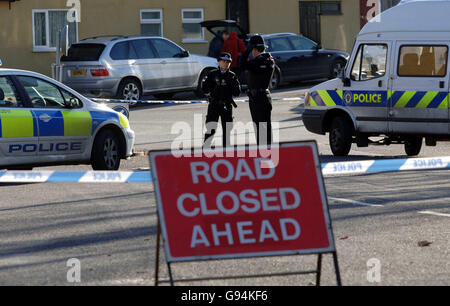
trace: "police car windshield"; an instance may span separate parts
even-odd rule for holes
[[[62,56],[61,61],[65,62],[70,61],[98,61],[102,53],[106,46],[103,44],[74,44],[69,48],[67,56]]]

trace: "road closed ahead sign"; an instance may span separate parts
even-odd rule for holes
[[[158,204],[158,211],[165,242],[165,250],[169,262],[227,258],[278,255],[323,253],[335,251],[324,186],[315,142],[283,144],[271,150],[277,150],[277,159],[258,157],[256,147],[231,149],[234,157],[221,157],[210,154],[194,154],[190,157],[176,157],[169,151],[149,153]]]

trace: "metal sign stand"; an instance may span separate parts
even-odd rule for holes
[[[322,266],[322,255],[327,254],[332,254],[333,258],[336,280],[338,286],[342,286],[342,285],[336,249],[334,252],[322,253],[318,253],[317,264],[316,270],[298,271],[274,273],[245,275],[233,275],[217,277],[192,278],[174,279],[172,271],[171,262],[166,260],[169,279],[160,279],[159,275],[160,263],[161,233],[161,228],[158,214],[157,229],[157,235],[155,265],[155,270],[154,285],[157,286],[161,283],[168,283],[172,286],[174,286],[176,282],[192,282],[212,280],[222,280],[235,279],[254,278],[280,276],[302,275],[309,274],[316,274],[316,286],[320,286],[321,282]],[[228,260],[230,259],[213,259],[210,261]],[[165,242],[163,239],[163,248]],[[306,255],[297,255],[301,257]],[[239,258],[230,258],[234,260]],[[184,261],[185,263],[190,261]]]
[[[333,255],[333,261],[337,285],[342,286],[337,254],[331,221],[329,218],[329,209],[327,201],[326,193],[320,165],[315,156],[315,165],[319,180],[318,187],[322,197],[325,220],[327,224],[329,247],[323,248],[309,249],[309,251],[300,249],[295,249],[288,253],[263,253],[255,254],[251,258],[291,256],[317,255],[317,260],[316,269],[303,271],[290,271],[273,273],[242,275],[236,275],[214,276],[195,278],[188,278],[174,279],[171,263],[182,263],[206,261],[221,261],[233,259],[239,259],[244,256],[225,256],[209,257],[205,256],[201,259],[187,256],[184,259],[180,257],[173,261],[169,252],[169,246],[164,238],[166,237],[166,229],[164,226],[164,236],[162,230],[163,222],[165,222],[163,211],[160,211],[162,203],[160,200],[158,176],[154,162],[155,155],[150,154],[150,162],[152,170],[155,189],[155,196],[158,204],[157,213],[157,235],[155,265],[155,272],[154,285],[157,286],[161,283],[169,283],[172,287],[177,282],[193,282],[213,280],[243,279],[268,277],[312,274],[316,274],[316,286],[320,286],[322,273],[322,261],[324,253]],[[168,279],[161,279],[159,274],[160,270],[160,260],[161,238],[162,240],[162,245],[165,251],[165,255],[168,271]],[[309,146],[313,149],[313,153],[317,154],[317,147],[316,143],[302,142],[300,143],[284,143],[281,147]],[[169,151],[159,151],[152,154],[167,155],[172,153]]]

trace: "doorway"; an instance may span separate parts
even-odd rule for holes
[[[235,20],[246,33],[249,33],[249,5],[248,0],[227,0],[226,3],[226,18],[228,19]]]
[[[318,43],[322,42],[321,41],[320,26],[320,2],[299,1],[300,19],[300,33],[304,36]]]

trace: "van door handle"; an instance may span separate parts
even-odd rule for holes
[[[444,88],[445,86],[445,82],[444,81],[440,81],[439,86],[440,88]]]
[[[378,83],[378,87],[382,87],[383,85],[383,84],[382,80],[379,80]]]
[[[163,65],[167,64],[167,61],[161,61],[160,64],[165,64]]]
[[[46,123],[50,121],[52,118],[52,117],[47,114],[43,114],[39,116],[39,119],[42,121],[46,122]]]

